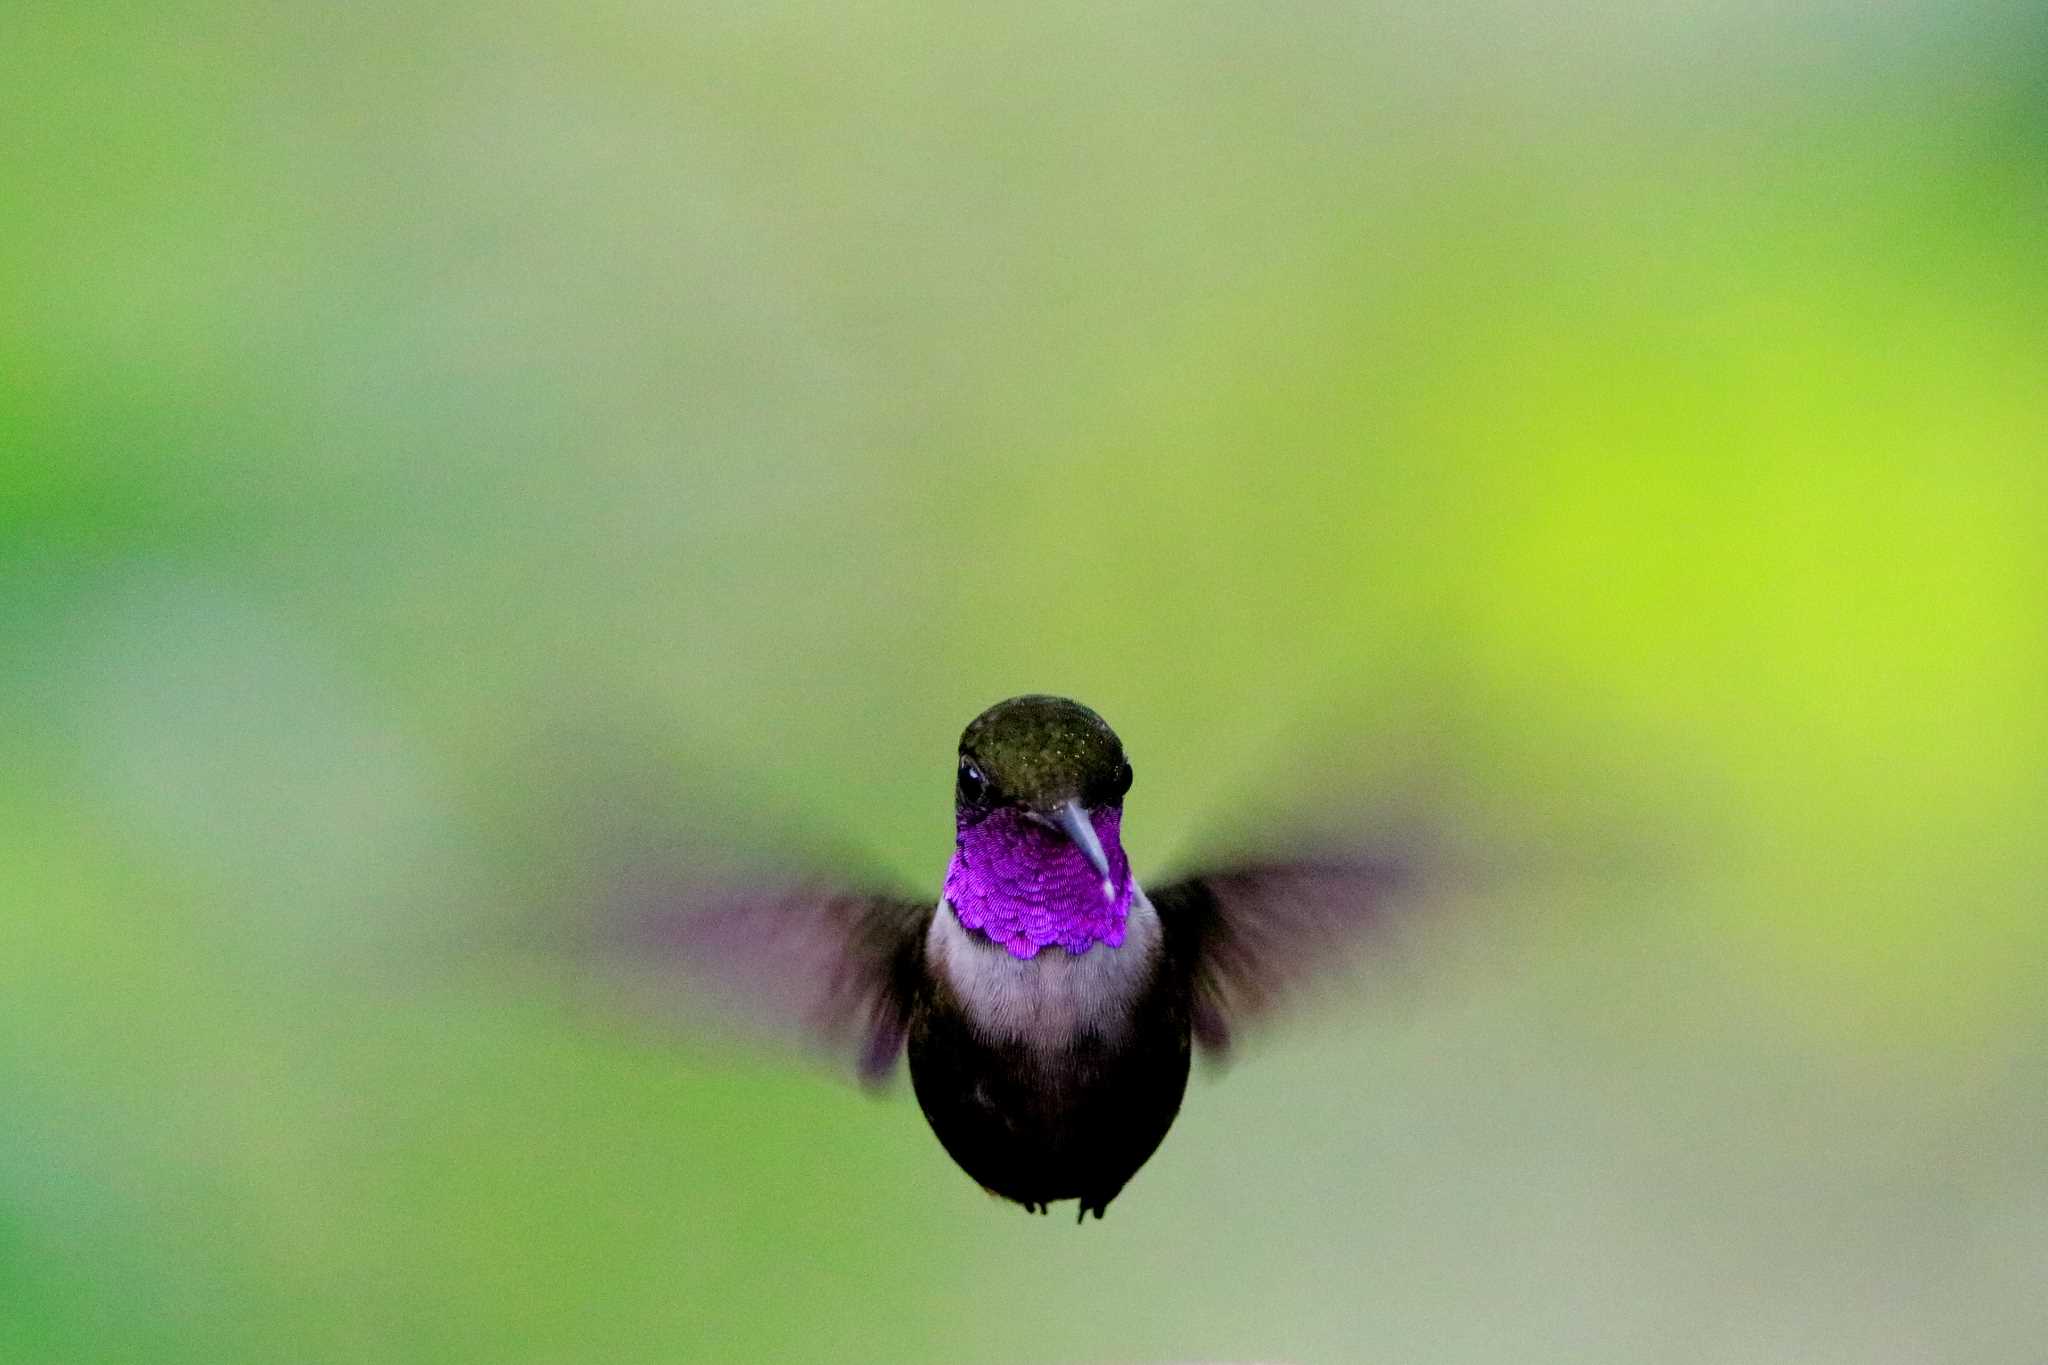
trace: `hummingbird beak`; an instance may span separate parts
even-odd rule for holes
[[[1051,820],[1083,853],[1093,868],[1102,878],[1102,887],[1106,900],[1114,901],[1116,892],[1108,860],[1097,834],[1078,800],[1070,799],[1061,804],[1052,814]]]

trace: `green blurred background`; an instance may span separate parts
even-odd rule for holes
[[[17,4],[0,18],[0,1355],[21,1362],[843,1360],[2038,1361],[2048,1345],[2048,167],[2048,11],[2029,3],[985,7]],[[845,837],[934,891],[948,848],[950,746],[987,701],[1041,688],[1086,698],[1122,730],[1140,772],[1128,833],[1141,869],[1167,867],[1222,812],[1285,814],[1334,791],[1390,794],[1488,865],[1351,997],[1307,1010],[1191,1101],[1174,1135],[1099,1227],[995,1207],[947,1162],[902,1091],[879,1104],[798,1063],[649,1030],[573,999],[550,939],[618,860],[727,803],[733,840]]]

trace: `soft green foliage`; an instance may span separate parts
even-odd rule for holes
[[[2048,1340],[2048,249],[2048,23],[2039,4],[1290,6],[304,6],[15,4],[0,29],[0,1361],[162,1362],[1268,1358],[1511,1362],[2027,1360]],[[903,1095],[879,1104],[803,1067],[689,1041],[566,987],[561,938],[629,858],[703,828],[722,842],[850,838],[934,892],[948,845],[954,740],[981,706],[1033,689],[1081,697],[1116,725],[1140,774],[1125,831],[1142,876],[1220,817],[1242,824],[1342,795],[1415,816],[1480,868],[1347,999],[1307,1010],[1211,1087],[1099,1227],[991,1205],[948,1163]]]

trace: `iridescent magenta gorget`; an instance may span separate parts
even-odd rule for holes
[[[1014,808],[997,809],[958,830],[955,852],[945,879],[944,894],[962,924],[1003,946],[1014,958],[1029,959],[1055,944],[1071,954],[1084,954],[1097,944],[1122,945],[1133,889],[1128,859],[1120,843],[1121,808],[1105,807],[1088,813],[1109,864],[1113,896],[1105,896],[1103,881],[1080,848],[1062,832],[1035,821]]]

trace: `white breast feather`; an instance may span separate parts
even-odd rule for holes
[[[1029,959],[1014,958],[1004,947],[966,929],[943,898],[927,935],[927,958],[932,969],[944,976],[981,1030],[992,1038],[1060,1046],[1085,1029],[1114,1038],[1127,1026],[1134,1001],[1149,980],[1160,945],[1160,926],[1156,910],[1135,885],[1122,946],[1098,944],[1077,956],[1054,944]]]

